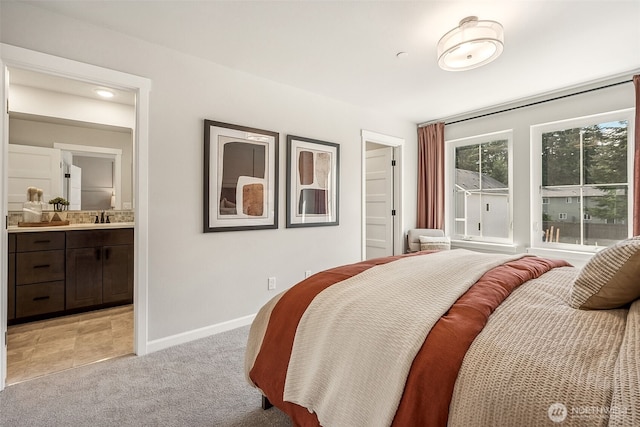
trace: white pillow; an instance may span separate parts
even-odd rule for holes
[[[440,236],[436,237],[430,236],[419,236],[420,246],[420,250],[450,250],[450,238],[446,236]]]

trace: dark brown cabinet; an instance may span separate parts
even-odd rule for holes
[[[34,233],[23,233],[16,235],[15,274],[15,318],[20,318],[64,311],[64,295],[65,287],[64,280],[65,270],[64,266],[65,232],[36,232]]]
[[[133,248],[134,230],[129,228],[120,229],[103,229],[9,233],[8,264],[8,320],[17,322],[56,315],[133,302],[133,289],[134,269]]]
[[[133,244],[126,245],[112,245],[104,247],[103,272],[103,303],[126,302],[131,303],[133,298],[133,267],[134,263],[133,254]]]
[[[66,279],[66,288],[65,297],[67,310],[68,309],[97,305],[102,303],[102,247],[92,247],[88,248],[81,248],[67,249],[66,254],[66,266],[67,270]]]
[[[66,268],[66,307],[69,309],[109,303],[131,303],[133,298],[133,229],[119,229],[117,230],[100,230],[70,231],[67,235]]]
[[[9,234],[8,245],[8,314],[8,320],[13,320],[15,317],[15,281],[16,275],[15,271],[16,247],[16,236],[13,234]]]

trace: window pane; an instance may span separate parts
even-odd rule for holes
[[[482,234],[486,236],[505,238],[509,238],[510,226],[508,190],[485,190],[481,196],[482,226],[483,227]]]
[[[467,146],[457,147],[455,151],[456,174],[455,177],[455,190],[456,194],[455,201],[455,217],[461,220],[457,225],[456,230],[459,236],[477,236],[481,233],[478,230],[479,217],[478,219],[477,203],[474,210],[473,200],[478,196],[473,196],[471,192],[478,191],[480,187],[479,170],[479,146],[477,144]]]
[[[467,236],[481,236],[481,212],[480,210],[481,196],[479,192],[476,192],[467,194],[466,209],[466,224]]]
[[[456,169],[461,170],[471,171],[477,173],[479,172],[479,152],[478,145],[468,145],[470,146],[456,147]],[[475,188],[479,188],[477,185]]]
[[[481,145],[482,185],[482,189],[491,188],[508,188],[508,140],[500,140],[486,143]]]
[[[615,242],[627,238],[628,232],[628,191],[627,186],[616,186],[614,187],[585,187],[584,191],[585,209],[585,215],[591,218],[584,225],[584,232],[585,240],[584,244],[588,245],[607,246]]]
[[[542,197],[548,200],[548,203],[541,204],[543,224],[542,231],[542,241],[547,242],[551,242],[577,244],[581,244],[581,234],[580,227],[582,214],[580,201],[580,189],[573,187],[542,188]],[[565,202],[570,198],[575,202],[569,204]]]
[[[465,218],[465,191],[456,188],[455,195],[455,219],[461,219]]]
[[[585,184],[604,184],[627,183],[627,122],[625,121],[604,123],[584,128],[583,138],[584,156],[584,172]]]
[[[580,128],[575,128],[559,131],[555,131],[542,134],[542,186],[570,185],[580,185]]]
[[[457,237],[461,237],[491,241],[503,241],[511,238],[511,231],[510,178],[509,152],[510,146],[510,132],[475,137],[468,141],[469,145],[453,145],[451,153],[453,154],[455,167],[453,179],[454,185],[453,194],[453,219],[455,223],[454,231]]]

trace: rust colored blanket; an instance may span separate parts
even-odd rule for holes
[[[555,267],[567,265],[564,261],[552,261],[535,257],[526,257],[505,264],[491,270],[466,292],[434,326],[414,360],[393,424],[397,426],[444,426],[447,422],[449,405],[456,379],[466,351],[484,326],[493,310],[519,285],[544,273]],[[282,400],[288,364],[298,324],[307,307],[316,295],[328,287],[374,266],[395,261],[399,256],[363,262],[336,268],[314,275],[284,293],[273,308],[259,352],[249,372],[250,379],[268,397],[271,402],[289,415],[297,426],[319,426],[316,415],[311,413],[305,408]],[[406,256],[429,256],[422,252]]]

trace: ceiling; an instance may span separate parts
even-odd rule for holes
[[[48,0],[24,2],[120,32],[271,80],[418,123],[443,118],[624,74],[640,71],[640,1],[542,1],[281,1],[197,1],[191,0],[153,1]],[[469,15],[502,22],[505,34],[505,51],[496,61],[478,69],[460,72],[446,72],[437,67],[436,45],[440,37]],[[407,52],[404,58],[397,58],[397,52]]]

